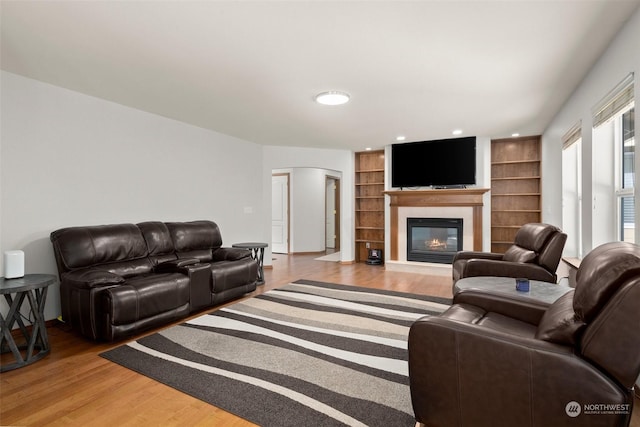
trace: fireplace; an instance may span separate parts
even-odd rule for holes
[[[407,218],[407,261],[414,261],[447,264],[451,264],[455,253],[462,250],[463,246],[463,219],[445,218]]]

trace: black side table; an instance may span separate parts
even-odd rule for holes
[[[10,308],[6,317],[0,312],[1,331],[0,342],[0,352],[5,353],[12,352],[15,362],[0,365],[0,372],[4,372],[31,364],[47,355],[50,351],[44,316],[44,311],[48,287],[57,281],[56,276],[45,274],[28,274],[21,278],[10,279],[0,278],[0,294],[3,295]],[[30,329],[26,327],[20,310],[26,298],[29,303],[30,310],[29,317],[33,317],[33,323]],[[16,343],[12,334],[12,327],[17,323],[26,343],[20,345]],[[26,350],[26,356],[22,354],[20,350]]]
[[[247,249],[251,250],[251,254],[252,258],[256,260],[258,264],[258,277],[257,284],[262,286],[265,282],[264,277],[263,267],[264,255],[264,249],[269,246],[267,243],[251,242],[246,242],[244,243],[240,243],[232,244],[232,247],[236,248],[240,248]]]

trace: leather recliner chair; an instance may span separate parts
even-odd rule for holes
[[[410,388],[416,421],[428,426],[584,426],[623,426],[629,424],[633,402],[633,387],[640,370],[640,247],[629,243],[616,242],[603,245],[595,249],[584,258],[577,273],[576,287],[545,309],[528,307],[519,301],[503,298],[499,301],[476,290],[463,291],[454,297],[453,305],[441,315],[421,318],[412,325],[408,339]]]
[[[530,223],[522,226],[515,235],[514,243],[504,254],[491,252],[463,251],[456,253],[453,260],[453,283],[462,278],[468,277],[481,276],[519,277],[548,282],[557,282],[556,270],[559,264],[567,237],[560,229],[552,225],[540,223]]]

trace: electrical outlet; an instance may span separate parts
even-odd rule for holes
[[[368,241],[366,244],[366,248],[369,249],[370,248],[370,244]]]

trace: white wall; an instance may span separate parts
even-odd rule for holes
[[[346,150],[320,149],[310,148],[275,146],[265,146],[263,150],[263,199],[265,205],[270,206],[271,200],[271,174],[273,170],[292,168],[315,168],[329,170],[341,174],[340,203],[341,216],[340,221],[340,254],[342,262],[350,262],[354,260],[354,239],[355,235],[354,216],[354,154]],[[263,219],[263,226],[265,230],[271,230],[271,217],[266,215]],[[271,249],[267,248],[265,252],[265,265],[271,265]],[[319,211],[324,221],[324,204]],[[324,237],[322,237],[322,250],[324,250]],[[321,192],[324,194],[324,180]],[[304,252],[299,247],[296,252]],[[270,235],[267,241],[271,241]],[[297,237],[295,241],[301,241]]]
[[[265,205],[262,195],[262,147],[255,144],[2,71],[1,78],[0,201],[0,251],[19,249],[25,252],[25,269],[27,273],[57,273],[49,235],[52,230],[67,226],[135,222],[150,220],[173,221],[209,219],[219,223],[225,247],[239,241],[270,241],[261,219],[269,216],[270,204]],[[46,319],[54,318],[61,312],[57,286],[49,291],[46,312]]]
[[[635,100],[640,100],[640,12],[640,8],[631,16],[629,20],[547,128],[543,134],[542,143],[542,179],[543,221],[555,224],[562,224],[562,135],[581,119],[582,121],[582,183],[583,197],[582,210],[583,232],[582,240],[583,254],[588,253],[595,245],[592,231],[594,226],[593,213],[593,199],[592,182],[594,177],[593,172],[600,160],[592,151],[592,108],[610,91],[631,72],[635,72]],[[638,216],[640,212],[640,185],[637,185],[635,198],[636,206],[636,223],[640,224]],[[640,156],[636,156],[636,171],[640,170]],[[638,123],[639,112],[637,107],[635,113],[635,123]],[[640,233],[640,227],[636,227],[636,233]],[[640,241],[640,236],[636,235],[636,241]]]

